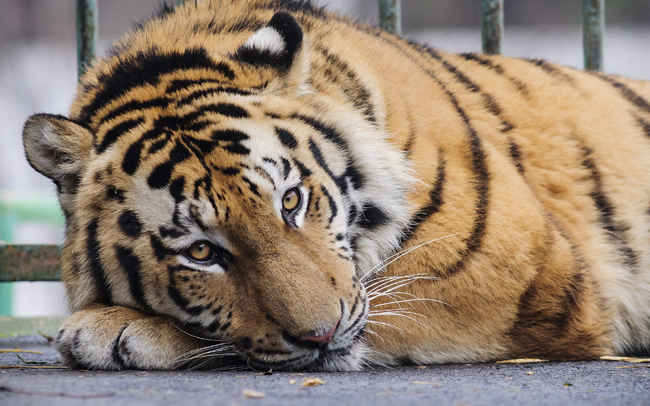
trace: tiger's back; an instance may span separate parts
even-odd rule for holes
[[[252,364],[280,368],[354,369],[368,363],[485,361],[522,356],[556,359],[586,359],[650,346],[650,266],[649,238],[650,172],[645,164],[650,153],[650,83],[557,66],[544,61],[443,53],[328,13],[305,2],[225,1],[194,4],[159,16],[123,38],[108,57],[96,63],[84,77],[70,116],[75,125],[48,118],[26,125],[26,148],[33,166],[58,182],[61,202],[68,219],[63,275],[75,314],[65,324],[58,346],[68,361],[103,368],[169,368],[171,355],[205,346],[170,334],[156,359],[141,326],[126,332],[145,349],[120,352],[125,326],[149,323],[129,309],[114,327],[97,327],[99,321],[123,307],[157,315],[155,325],[178,319],[200,336],[223,339]],[[187,246],[208,240],[227,258],[215,272],[187,259]],[[72,134],[79,137],[56,164],[37,149],[48,149],[42,134]],[[107,361],[77,342],[80,333],[118,349]],[[299,212],[287,212],[280,203],[297,192]],[[68,156],[84,158],[80,169],[71,164]]]

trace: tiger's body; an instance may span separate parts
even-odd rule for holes
[[[69,117],[34,115],[24,127],[25,146],[30,164],[56,182],[67,223],[62,262],[72,313],[58,334],[56,345],[68,364],[94,369],[166,369],[184,366],[216,366],[241,360],[254,367],[280,369],[354,370],[370,364],[477,362],[516,357],[533,357],[558,360],[589,359],[650,348],[650,83],[582,71],[540,61],[443,53],[341,18],[303,2],[222,0],[188,5],[160,15],[121,39],[110,55],[96,62],[83,77]]]

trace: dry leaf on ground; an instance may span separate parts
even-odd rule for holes
[[[266,396],[265,393],[248,389],[243,389],[242,392],[245,397],[250,398],[263,398]]]
[[[302,388],[303,387],[307,387],[318,386],[324,384],[325,382],[319,378],[305,378],[301,383]]]
[[[606,361],[621,361],[635,363],[648,363],[650,362],[650,358],[637,358],[633,357],[615,356],[601,356],[600,359]]]
[[[500,364],[516,364],[531,363],[548,362],[548,360],[539,359],[525,358],[521,358],[519,359],[513,359],[498,361],[495,363]]]

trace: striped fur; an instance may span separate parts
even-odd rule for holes
[[[70,365],[100,369],[250,366],[277,369],[353,370],[372,364],[475,362],[522,356],[569,361],[650,348],[650,169],[650,84],[592,72],[583,72],[542,61],[444,53],[339,17],[303,1],[257,0],[214,0],[165,11],[123,37],[108,56],[96,62],[84,77],[69,116],[35,115],[25,124],[24,139],[29,163],[56,183],[68,225],[63,257],[64,278],[73,312],[57,337],[57,347]],[[186,251],[197,241],[212,244],[215,253],[210,262],[191,260]],[[282,208],[289,190],[298,195],[298,208],[290,212]]]

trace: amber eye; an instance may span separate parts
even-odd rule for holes
[[[214,245],[206,241],[198,241],[193,244],[185,250],[185,255],[191,260],[198,262],[206,262],[211,261],[215,254],[216,250]]]
[[[301,201],[301,197],[298,188],[293,188],[288,190],[283,197],[282,202],[284,210],[289,213],[297,209],[300,205]]]

